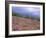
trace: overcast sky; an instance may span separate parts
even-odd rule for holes
[[[40,16],[40,8],[32,7],[12,7],[12,12],[14,13],[18,13],[25,16],[25,15],[32,16],[30,15],[36,16]]]

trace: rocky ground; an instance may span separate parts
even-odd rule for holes
[[[15,31],[27,30],[39,30],[40,28],[40,21],[30,19],[26,18],[16,17],[17,16],[12,16],[12,30]]]

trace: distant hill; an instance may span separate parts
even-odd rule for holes
[[[31,16],[25,15],[26,16],[16,13],[12,13],[12,16],[21,17],[27,18],[31,18]]]
[[[39,20],[40,22],[40,17],[39,16],[35,16],[31,14],[29,17],[29,15],[25,15],[25,16],[18,13],[12,13],[12,16],[21,17],[26,18],[30,18],[34,20]]]

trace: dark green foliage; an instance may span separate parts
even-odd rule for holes
[[[30,18],[32,17],[27,15],[25,16],[24,16],[20,14],[16,13],[12,13],[12,16],[21,17],[26,18]]]
[[[21,15],[16,13],[12,13],[12,16],[23,17]]]

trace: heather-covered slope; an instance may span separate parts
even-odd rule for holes
[[[36,20],[33,20],[28,18],[24,18],[20,17],[12,16],[12,30],[15,31],[27,30],[39,30],[40,28],[40,21]]]

